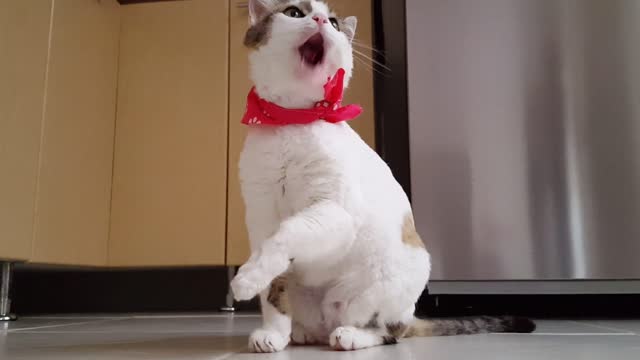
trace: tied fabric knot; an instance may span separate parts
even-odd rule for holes
[[[288,109],[260,98],[255,90],[255,87],[251,89],[247,98],[247,107],[241,123],[248,125],[270,125],[281,126],[295,124],[308,124],[319,120],[323,120],[332,123],[351,120],[362,114],[362,108],[355,104],[343,106],[341,104],[343,98],[345,69],[339,68],[333,78],[330,78],[324,86],[324,99],[316,103],[312,109]]]

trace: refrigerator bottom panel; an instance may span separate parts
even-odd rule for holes
[[[428,286],[429,295],[461,295],[465,294],[482,295],[523,295],[546,294],[640,294],[640,280],[626,280],[594,281],[590,280],[582,281],[537,281],[431,281]]]

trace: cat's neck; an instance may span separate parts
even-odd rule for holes
[[[322,100],[322,94],[309,94],[308,91],[300,91],[300,89],[274,89],[273,87],[256,85],[256,92],[260,98],[275,104],[284,108],[293,109],[308,109],[313,108],[316,103]]]

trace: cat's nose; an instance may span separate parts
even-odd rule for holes
[[[328,19],[325,18],[320,16],[314,16],[311,18],[319,24],[319,25],[323,24],[327,24],[328,23]]]

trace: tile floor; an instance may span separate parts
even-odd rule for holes
[[[640,320],[563,321],[553,320],[538,320],[538,330],[533,334],[496,334],[448,337],[407,339],[398,344],[352,352],[333,352],[321,347],[293,347],[284,352],[276,354],[246,354],[246,344],[248,333],[261,322],[258,316],[246,314],[230,315],[215,314],[211,315],[99,316],[58,316],[22,318],[16,322],[0,325],[0,360],[37,359],[91,360],[96,359],[123,360],[127,359],[234,360],[268,359],[303,360],[346,359],[350,360],[389,359],[485,360],[520,359],[550,360],[565,359],[595,360],[640,359]]]

